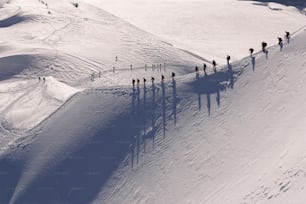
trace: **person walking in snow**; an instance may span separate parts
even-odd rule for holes
[[[265,54],[266,50],[267,44],[266,42],[262,42],[262,50]]]
[[[44,84],[46,80],[44,76],[43,79]]]
[[[207,75],[206,71],[207,67],[207,66],[204,62],[203,67],[204,75]]]
[[[266,58],[267,60],[268,58],[268,50],[266,49],[267,45],[267,43],[266,42],[262,42],[262,50],[264,54],[265,52]]]
[[[175,74],[176,73],[172,72],[171,76],[174,80],[175,75]]]
[[[143,79],[144,85],[146,83],[146,79],[144,77]]]
[[[285,33],[285,37],[287,41],[288,45],[290,42],[290,32],[286,31]]]
[[[163,83],[165,78],[164,75],[161,75],[161,80]]]
[[[140,81],[137,77],[137,86],[139,86],[140,82]]]
[[[151,81],[153,85],[154,84],[155,78],[153,77],[151,77]]]
[[[282,51],[283,45],[283,39],[280,37],[278,37],[278,43],[280,47],[280,51]]]
[[[135,79],[132,79],[132,84],[134,88],[135,86]]]
[[[41,80],[41,77],[39,75],[38,79],[40,83]]]
[[[214,72],[218,71],[216,69],[216,61],[214,59],[212,62]]]
[[[199,70],[198,66],[195,66],[195,72],[198,73],[199,71]]]
[[[228,65],[231,58],[228,54],[226,60],[227,58],[227,63]]]
[[[249,49],[250,55],[251,58],[253,55],[254,49],[252,48]]]

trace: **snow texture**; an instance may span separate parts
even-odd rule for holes
[[[306,39],[305,18],[296,7],[275,3],[223,0],[188,1],[184,0],[168,1],[96,1],[67,1],[16,0],[0,2],[0,74],[0,203],[137,203],[141,204],[170,203],[303,203],[306,199],[304,190],[306,185],[305,114],[306,52]],[[276,44],[278,35],[282,37],[286,29],[292,32],[290,43],[285,41],[282,49]],[[268,53],[258,52],[262,40],[268,41]],[[255,47],[256,53],[249,57],[249,47]],[[210,63],[213,58],[218,62],[215,71]],[[225,58],[228,53],[233,59],[226,64]],[[132,78],[140,81],[132,87]],[[205,74],[203,70],[204,62],[208,66]],[[199,71],[195,73],[195,66],[199,66]]]

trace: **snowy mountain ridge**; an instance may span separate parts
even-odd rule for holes
[[[20,13],[0,12],[4,17],[0,23],[1,31],[7,38],[0,49],[1,139],[2,154],[0,161],[0,202],[7,203],[217,203],[304,203],[305,163],[304,137],[305,127],[304,88],[306,73],[303,69],[306,65],[305,28],[301,22],[289,25],[300,30],[293,36],[290,44],[285,44],[282,53],[277,45],[268,48],[268,58],[261,52],[223,66],[218,64],[215,73],[209,64],[206,76],[202,70],[203,62],[200,58],[178,49],[152,35],[100,9],[101,3],[92,1],[90,5],[80,0],[78,9],[69,1],[64,0],[45,3],[29,0],[26,4],[19,0],[9,3],[21,8]],[[304,19],[286,8],[293,20]],[[131,86],[131,79],[140,79],[139,85]],[[198,74],[193,71],[196,64],[201,68]],[[211,43],[220,48],[216,37]],[[265,17],[274,15],[261,10]],[[217,4],[210,3],[211,8],[218,8]],[[163,83],[160,79],[162,73],[166,78]],[[228,0],[227,6],[234,5],[233,1]],[[248,3],[238,8],[250,8]],[[287,25],[284,17],[282,26]],[[177,74],[171,79],[172,71]],[[150,80],[155,76],[154,85]],[[239,52],[247,53],[247,49]],[[154,4],[158,7],[163,4]]]

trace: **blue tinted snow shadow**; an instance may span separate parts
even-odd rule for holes
[[[3,80],[9,79],[13,76],[18,74],[25,70],[25,69],[30,67],[34,62],[34,56],[28,55],[16,55],[12,56],[9,56],[0,58],[0,81]]]
[[[130,163],[130,161],[126,159],[132,148],[136,148],[140,151],[135,142],[135,136],[141,136],[140,132],[145,126],[141,117],[146,115],[143,110],[146,109],[148,116],[152,115],[151,107],[153,107],[151,97],[146,95],[147,105],[143,105],[144,102],[142,96],[143,92],[134,93],[130,90],[126,90],[112,91],[106,94],[103,90],[83,93],[79,94],[73,98],[57,112],[51,117],[41,124],[33,134],[37,134],[36,138],[32,144],[21,147],[19,151],[21,155],[25,155],[19,160],[12,160],[7,157],[0,160],[0,203],[8,203],[14,195],[14,203],[89,203],[94,199],[104,186],[113,173],[124,161]],[[132,109],[132,100],[138,97],[132,94],[139,94],[139,101],[134,101],[136,107],[140,107],[134,113]],[[150,124],[155,122],[148,117],[147,123]],[[148,135],[155,132],[154,127]]]
[[[27,18],[29,17],[16,15],[14,16],[13,16],[3,20],[0,20],[0,28],[4,28],[13,26],[14,25],[18,24],[22,22],[24,22],[29,19]]]
[[[272,2],[282,4],[288,6],[293,6],[299,9],[300,10],[301,10],[306,7],[306,3],[305,0],[272,0],[274,1],[268,0],[238,0],[241,1],[249,1],[256,2],[252,4],[262,6],[267,6],[267,2],[268,3]],[[255,3],[258,2],[260,3]]]

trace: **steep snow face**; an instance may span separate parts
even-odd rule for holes
[[[166,1],[138,1],[120,0],[110,1],[106,0],[102,1],[95,0],[93,2],[103,8],[143,29],[159,36],[178,47],[188,50],[204,57],[210,60],[215,59],[221,64],[225,64],[225,58],[229,53],[235,60],[240,59],[247,55],[249,47],[253,47],[257,50],[260,49],[260,43],[265,40],[269,44],[275,44],[278,36],[283,37],[286,29],[293,32],[305,25],[306,17],[299,12],[295,7],[285,6],[280,4],[272,3],[261,4],[248,1],[226,0],[206,0],[188,1],[184,0]]]
[[[233,65],[233,70],[243,69],[243,74],[239,76],[232,90],[210,93],[205,92],[205,87],[213,84],[214,79],[209,83],[203,78],[203,83],[193,92],[194,88],[190,89],[181,87],[177,92],[182,111],[177,116],[177,126],[167,133],[166,138],[161,145],[143,155],[137,169],[123,168],[115,174],[113,179],[97,198],[95,203],[183,203],[303,203],[306,199],[304,191],[306,181],[305,177],[306,153],[304,145],[306,141],[305,136],[306,126],[305,106],[306,58],[306,29],[301,34],[292,39],[291,44],[285,46],[281,53],[278,46],[272,47],[269,51],[268,59],[262,54],[257,55],[254,62],[248,57]]]

